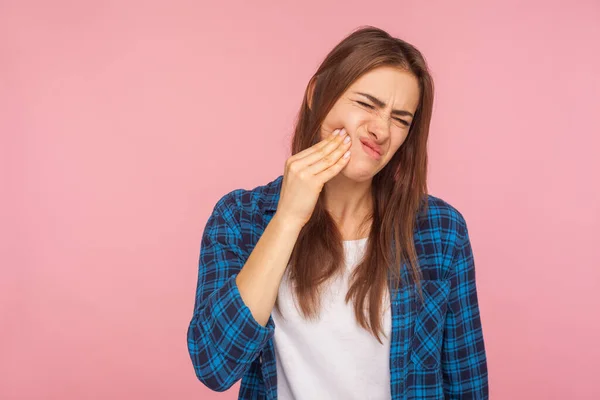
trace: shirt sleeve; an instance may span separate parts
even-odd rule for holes
[[[252,315],[250,310],[242,300],[235,279],[247,259],[242,242],[242,235],[231,211],[230,202],[225,195],[216,205],[206,224],[201,242],[198,270],[198,278],[193,315],[187,333],[188,350],[198,379],[211,389],[217,391],[225,391],[241,378],[274,333],[274,325],[271,317],[266,327],[259,324]]]
[[[466,223],[461,215],[458,231],[457,245],[454,250],[452,269],[450,276],[451,288],[445,325],[442,354],[442,363],[443,385],[446,399],[489,399],[487,363],[477,293],[474,259]]]

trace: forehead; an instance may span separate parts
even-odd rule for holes
[[[358,92],[367,93],[385,101],[389,108],[391,102],[392,108],[399,108],[411,111],[415,110],[418,104],[419,98],[419,91],[418,82],[415,76],[411,73],[398,68],[388,66],[384,66],[372,70],[364,74],[358,79],[348,88],[347,93]]]

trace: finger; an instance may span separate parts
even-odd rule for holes
[[[351,141],[349,136],[346,136],[343,140],[341,144],[331,152],[323,156],[312,164],[307,168],[307,172],[311,175],[316,175],[335,164],[346,152],[351,146]]]
[[[324,143],[324,145],[310,153],[298,160],[300,169],[306,168],[332,153],[336,149],[340,146],[347,135],[345,133],[345,129],[342,128],[339,134],[330,140]]]
[[[343,168],[347,165],[351,157],[351,151],[348,149],[333,165],[327,168],[316,175],[316,178],[320,180],[321,184],[324,184],[331,179],[340,173]]]
[[[325,138],[314,145],[294,155],[293,158],[297,160],[301,159],[312,153],[321,149],[329,143],[335,139],[342,129],[336,129],[330,134]]]

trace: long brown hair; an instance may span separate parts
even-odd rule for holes
[[[392,282],[394,291],[402,286],[401,267],[405,261],[409,262],[411,279],[421,291],[421,273],[414,244],[413,232],[416,222],[416,217],[422,206],[427,210],[427,142],[433,103],[433,82],[424,57],[414,46],[373,26],[364,26],[347,35],[326,57],[308,84],[297,120],[292,145],[292,155],[320,142],[320,128],[325,118],[337,100],[351,84],[364,74],[377,67],[392,66],[412,73],[419,82],[420,99],[408,136],[389,162],[372,180],[373,211],[362,223],[371,225],[365,257],[353,272],[345,302],[353,301],[357,322],[380,341],[382,302],[384,291]],[[333,219],[324,206],[324,188],[310,219],[301,231],[290,258],[290,280],[304,318],[314,319],[318,317],[323,284],[342,270],[344,258],[343,239]],[[309,91],[312,85],[313,89],[309,108]],[[280,311],[278,301],[275,308]]]

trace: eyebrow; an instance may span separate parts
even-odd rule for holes
[[[352,92],[354,93],[363,96],[371,101],[381,108],[385,108],[386,104],[385,102],[369,94],[360,92]],[[414,118],[413,114],[405,110],[392,109],[391,115],[409,116]]]

